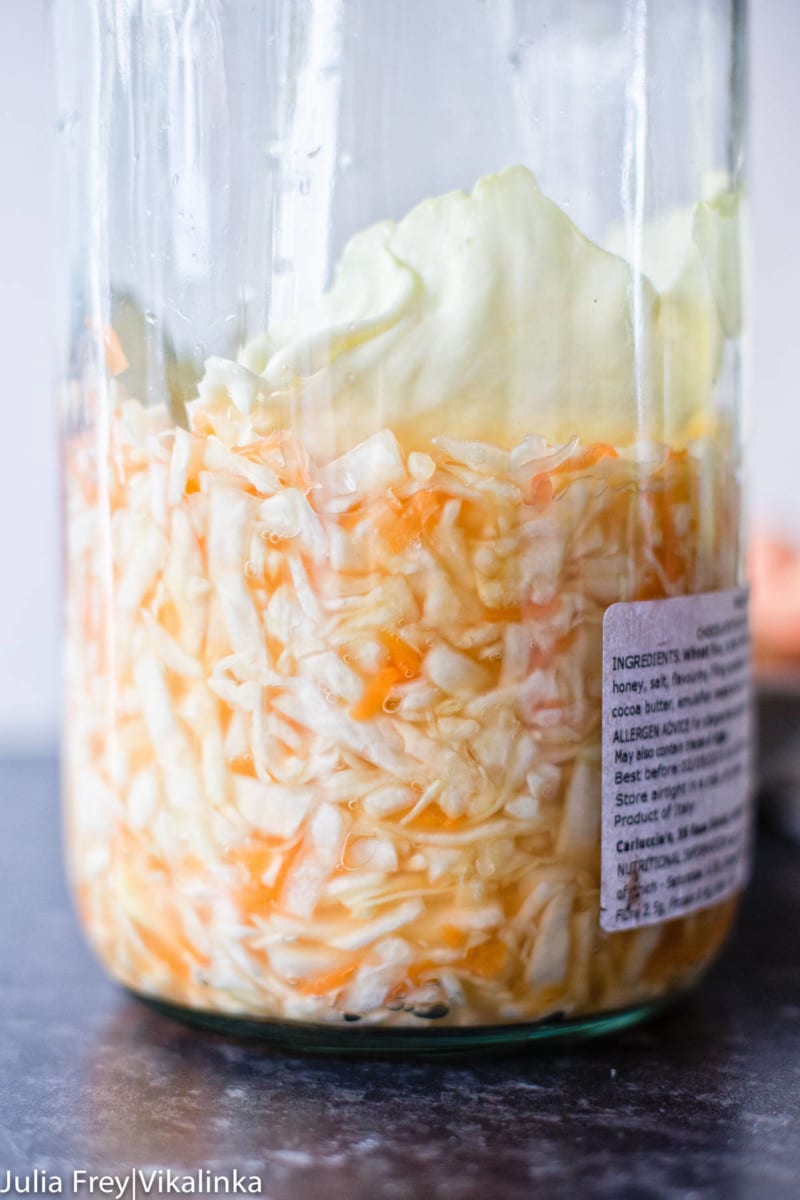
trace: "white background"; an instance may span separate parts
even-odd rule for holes
[[[55,113],[45,0],[0,0],[0,150],[3,167],[0,191],[0,358],[5,396],[0,437],[0,750],[30,750],[53,745],[58,733],[58,629],[61,586],[58,540],[58,483],[52,377],[55,367],[52,308],[56,253],[53,220],[59,202],[52,171]],[[800,406],[797,393],[797,365],[800,342],[798,287],[800,280],[800,141],[797,130],[800,119],[800,0],[751,0],[751,148],[750,165],[753,254],[751,398],[756,436],[751,456],[753,512],[800,538],[800,517],[795,499],[800,482]]]

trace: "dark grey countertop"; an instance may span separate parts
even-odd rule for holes
[[[0,766],[0,881],[3,951],[0,979],[0,1191],[7,1171],[63,1176],[66,1196],[73,1168],[121,1173],[137,1166],[257,1174],[271,1200],[427,1200],[667,1197],[792,1198],[800,1196],[800,849],[763,832],[754,881],[736,935],[722,959],[695,995],[652,1023],[599,1043],[465,1063],[375,1062],[291,1058],[265,1047],[186,1029],[126,996],[107,981],[84,947],[60,876],[57,769],[53,761],[6,762]]]

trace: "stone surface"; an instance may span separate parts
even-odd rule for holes
[[[74,1168],[118,1172],[139,1166],[256,1173],[271,1200],[426,1200],[681,1197],[794,1198],[800,1194],[800,849],[765,833],[761,837],[755,881],[730,948],[694,996],[651,1024],[602,1042],[463,1063],[377,1062],[292,1058],[263,1046],[190,1030],[147,1009],[108,983],[82,943],[60,873],[57,769],[53,762],[5,762],[0,769],[3,835],[0,841],[0,920],[4,950],[0,977],[0,1188],[7,1170],[68,1175]]]

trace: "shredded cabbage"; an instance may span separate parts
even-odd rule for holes
[[[289,434],[258,435],[241,409],[205,409],[201,392],[187,430],[172,429],[165,413],[128,402],[111,423],[111,451],[102,473],[88,440],[72,444],[69,465],[67,669],[71,711],[66,758],[71,867],[89,935],[117,976],[136,989],[206,1010],[301,1020],[471,1024],[538,1020],[556,1012],[572,1015],[641,1002],[687,981],[723,935],[728,907],[709,909],[663,927],[606,935],[598,923],[600,767],[601,623],[612,600],[677,595],[729,584],[736,574],[737,484],[718,443],[696,443],[686,453],[663,446],[553,445],[533,434],[511,449],[439,436],[407,448],[386,428],[331,461],[317,461]],[[236,380],[243,391],[258,385],[242,367]],[[218,393],[217,363],[205,391]]]

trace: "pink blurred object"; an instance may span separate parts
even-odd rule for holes
[[[752,538],[749,571],[751,583],[751,620],[756,660],[793,660],[800,669],[800,551],[789,543],[767,532],[756,532]]]
[[[769,821],[787,837],[800,843],[800,551],[788,542],[765,531],[758,531],[752,536],[749,569],[751,584],[751,615],[758,711],[758,778],[761,809]]]

